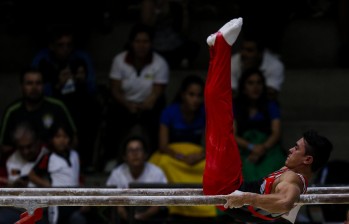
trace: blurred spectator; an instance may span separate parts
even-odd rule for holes
[[[143,23],[153,27],[155,32],[154,37],[154,49],[166,59],[172,69],[181,68],[186,68],[192,65],[198,54],[200,48],[198,43],[190,39],[189,35],[190,27],[190,20],[188,4],[189,0],[170,1],[172,0],[143,0],[141,6],[141,19]]]
[[[43,74],[45,87],[45,95],[52,96],[54,91],[61,91],[62,93],[72,91],[75,87],[75,81],[72,76],[61,74],[59,73],[70,64],[75,62],[76,60],[83,61],[86,67],[86,71],[85,77],[83,77],[86,88],[89,94],[94,94],[96,91],[96,86],[95,73],[92,61],[90,57],[86,52],[75,47],[74,38],[74,33],[71,27],[63,26],[56,26],[58,27],[53,27],[49,34],[49,42],[47,47],[39,51],[32,61],[32,65],[40,70]]]
[[[20,123],[25,122],[29,122],[38,128],[39,136],[42,141],[46,143],[48,139],[48,130],[55,122],[62,122],[67,124],[74,134],[73,142],[76,143],[77,139],[76,134],[76,128],[72,118],[71,118],[70,114],[64,104],[60,101],[56,99],[44,96],[43,91],[43,77],[39,70],[29,68],[23,71],[20,75],[20,81],[22,94],[22,98],[11,104],[6,110],[2,119],[0,135],[1,156],[2,164],[4,167],[4,162],[13,149],[11,145],[11,136],[16,126]]]
[[[281,118],[279,106],[276,102],[268,99],[266,89],[265,80],[261,71],[257,70],[246,70],[239,79],[239,87],[238,94],[233,102],[234,112],[236,123],[236,140],[241,152],[241,156],[243,164],[243,168],[244,180],[249,181],[258,180],[274,170],[280,169],[283,165],[286,157],[284,152],[281,147],[280,141],[281,135]]]
[[[190,75],[183,80],[179,92],[178,92],[174,102],[163,111],[160,121],[159,144],[159,148],[161,152],[166,154],[175,159],[183,162],[190,166],[204,160],[205,156],[205,152],[203,151],[197,154],[188,155],[187,152],[177,152],[171,148],[171,143],[190,143],[198,145],[201,145],[205,127],[205,113],[203,103],[203,95],[204,81],[199,77],[194,75]]]
[[[51,153],[45,154],[29,173],[29,180],[39,187],[79,187],[80,167],[79,157],[77,152],[71,148],[71,142],[73,134],[67,126],[63,124],[54,124],[49,130],[49,140],[48,147]],[[50,223],[78,223],[77,220],[70,220],[72,214],[80,208],[78,207],[60,206],[62,207],[52,206],[48,208],[49,213],[48,215]]]
[[[167,183],[166,177],[162,170],[158,167],[148,162],[147,163],[148,150],[146,145],[146,141],[141,137],[135,136],[131,136],[125,140],[125,142],[122,148],[122,157],[124,162],[120,164],[120,165],[113,169],[106,183],[107,186],[111,186],[119,188],[129,188],[129,183]],[[132,219],[136,220],[136,223],[140,221],[143,223],[152,223],[151,219],[160,215],[161,207],[157,206],[148,206],[146,207],[136,207],[135,213]],[[122,206],[115,207],[115,208],[120,218],[121,223],[127,223],[127,220],[129,220],[129,208]]]
[[[28,176],[31,169],[48,151],[45,147],[43,147],[42,143],[35,127],[28,123],[21,123],[16,126],[12,134],[11,139],[13,143],[14,152],[8,159],[6,163],[7,174],[7,178],[1,178],[1,182],[6,187],[19,187],[23,188],[28,187],[36,187],[32,182],[29,182]],[[11,224],[20,220],[20,214],[26,211],[23,209],[12,207],[0,207],[0,224]],[[45,217],[38,223],[46,223]]]
[[[349,224],[349,209],[347,209],[346,218],[345,222],[343,223],[345,224]]]
[[[174,102],[163,110],[160,121],[159,142],[159,150],[152,155],[149,160],[163,169],[170,183],[186,183],[201,184],[203,172],[205,164],[205,151],[202,145],[202,140],[205,128],[205,112],[203,102],[204,81],[199,77],[195,75],[188,75],[182,82]],[[179,206],[172,206],[168,208],[171,215],[175,215],[191,217],[207,217],[216,215],[216,211],[214,207],[208,206],[197,207]]]
[[[316,177],[313,183],[324,186],[349,186],[349,172],[343,172],[343,170],[347,170],[349,166],[349,160],[342,158],[344,159],[338,159],[330,161],[318,172]],[[343,222],[343,214],[347,213],[348,206],[343,204],[323,204],[325,205],[320,205],[323,215],[324,220],[326,223],[335,222]]]
[[[232,87],[235,93],[239,87],[238,85],[238,81],[242,73],[246,70],[253,69],[257,69],[261,70],[265,78],[268,89],[267,89],[269,98],[273,99],[277,99],[278,95],[281,90],[284,79],[284,66],[282,61],[274,54],[266,48],[262,41],[255,36],[250,36],[249,34],[245,35],[242,40],[240,48],[238,53],[234,54],[231,61],[232,83]]]
[[[169,79],[169,68],[167,62],[158,54],[152,51],[152,31],[148,26],[136,24],[132,29],[129,38],[128,49],[118,54],[114,58],[110,74],[111,88],[111,93],[114,100],[110,106],[107,118],[107,150],[105,158],[113,158],[118,154],[115,151],[125,133],[135,125],[141,125],[149,135],[151,150],[157,147],[158,122],[161,111],[166,104],[164,92]]]
[[[58,76],[59,80],[57,88],[53,92],[53,97],[60,99],[67,107],[70,112],[77,127],[79,143],[76,149],[78,151],[81,158],[82,166],[81,168],[85,171],[89,171],[94,169],[93,164],[93,159],[94,147],[97,134],[98,126],[102,109],[101,105],[97,99],[97,95],[91,94],[89,92],[87,83],[87,75],[88,67],[85,61],[81,59],[77,59],[67,64],[67,67],[60,69]]]
[[[8,185],[14,187],[21,187],[36,186],[33,182],[29,184],[28,175],[31,169],[44,155],[48,153],[47,148],[42,145],[42,142],[34,126],[29,123],[20,123],[15,129],[13,133],[14,153],[7,159],[6,166],[8,174]]]

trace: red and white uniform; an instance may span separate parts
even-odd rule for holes
[[[205,89],[206,130],[206,163],[203,178],[203,190],[205,195],[227,195],[237,190],[262,194],[267,194],[271,193],[272,183],[283,173],[288,169],[283,169],[275,172],[269,175],[262,180],[250,183],[244,183],[242,173],[242,164],[238,147],[235,139],[233,126],[234,116],[232,110],[231,67],[230,56],[231,58],[231,47],[225,40],[220,32],[217,32],[214,45],[210,49],[210,61]],[[224,209],[222,206],[218,207],[237,219],[247,222],[264,222],[267,220],[274,220],[282,217],[293,223],[299,209],[296,207],[288,214],[272,214],[263,210],[250,206],[246,206],[236,209]],[[305,192],[307,187],[307,182],[303,176],[299,175],[304,184],[303,192]]]

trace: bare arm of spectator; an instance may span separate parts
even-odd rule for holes
[[[281,123],[280,119],[275,119],[271,121],[271,133],[267,140],[264,143],[260,144],[254,144],[248,141],[240,136],[237,135],[236,126],[234,127],[235,129],[235,137],[238,145],[243,148],[247,150],[251,150],[251,153],[248,158],[251,162],[257,162],[261,156],[262,156],[266,153],[268,149],[272,147],[279,141],[281,134]]]
[[[279,141],[281,133],[281,124],[280,119],[275,119],[271,121],[271,133],[267,140],[262,144],[256,144],[253,149],[251,153],[248,158],[249,161],[256,163],[267,151],[267,150],[271,148]]]
[[[122,105],[126,108],[132,113],[137,113],[138,111],[138,106],[136,103],[127,101],[124,96],[121,86],[121,80],[117,80],[113,79],[111,81],[111,93],[113,97],[118,103]]]
[[[29,174],[29,180],[39,187],[51,187],[51,183],[46,179],[43,178],[36,174],[34,170],[31,170]]]
[[[163,124],[160,124],[159,135],[159,143],[160,151],[172,157],[189,165],[193,165],[201,161],[205,158],[205,151],[198,153],[197,153],[186,155],[176,152],[169,147],[169,130],[167,126]]]
[[[167,85],[161,84],[153,84],[152,92],[151,93],[141,104],[141,108],[144,110],[151,110],[154,106],[158,98],[164,93],[166,86]]]

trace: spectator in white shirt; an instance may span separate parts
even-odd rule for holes
[[[261,70],[265,78],[269,97],[271,99],[277,100],[279,94],[282,88],[282,85],[284,81],[284,65],[278,56],[267,49],[262,41],[256,37],[251,35],[246,34],[243,37],[238,53],[234,54],[231,59],[232,88],[236,96],[238,85],[238,81],[243,71],[252,69],[256,69]]]
[[[62,123],[59,123],[52,126],[49,130],[49,141],[48,148],[50,149],[50,153],[44,155],[38,163],[32,169],[29,174],[29,179],[39,187],[79,187],[80,167],[79,155],[75,150],[71,148],[72,138],[73,140],[73,134],[67,126]],[[79,207],[62,206],[64,207],[51,206],[48,210],[50,215],[48,215],[50,224],[73,223],[78,224],[78,222],[71,220],[72,215],[79,210]]]
[[[7,177],[0,180],[5,187],[36,187],[33,183],[29,181],[28,175],[33,166],[49,151],[43,146],[38,133],[38,129],[34,126],[28,123],[21,123],[15,127],[13,132],[12,139],[14,151],[6,161]],[[14,223],[20,220],[20,214],[26,211],[20,208],[12,207],[0,207],[0,223]],[[45,216],[37,223],[46,223],[47,216]]]
[[[165,59],[157,53],[152,50],[152,44],[153,32],[151,28],[145,25],[141,25],[137,24],[131,29],[129,38],[128,49],[114,56],[110,74],[111,93],[114,100],[109,110],[107,133],[107,139],[111,140],[107,142],[107,152],[106,159],[116,155],[111,153],[121,141],[123,135],[135,125],[140,125],[148,132],[151,149],[156,149],[158,142],[158,126],[160,113],[166,104],[164,95],[166,86],[169,79],[169,67]]]
[[[112,171],[106,183],[107,186],[114,186],[118,188],[128,188],[130,183],[167,183],[167,179],[165,175],[162,170],[158,167],[148,162],[147,161],[147,153],[146,144],[145,140],[141,137],[135,136],[130,136],[125,142],[122,149],[122,157],[124,162],[112,170]],[[145,221],[159,214],[161,207],[157,206],[153,206],[149,207],[137,207],[133,219],[140,221]],[[122,222],[128,220],[129,214],[128,208],[121,206],[116,207],[117,213],[120,217]]]

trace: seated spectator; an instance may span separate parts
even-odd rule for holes
[[[30,182],[28,177],[29,173],[32,168],[48,151],[44,146],[43,148],[42,142],[38,133],[36,127],[28,123],[19,123],[15,128],[12,134],[11,138],[13,146],[14,151],[11,155],[6,162],[7,178],[1,178],[1,180],[3,187],[19,187],[23,188],[28,187],[35,187],[34,183]],[[20,214],[26,211],[20,208],[10,207],[0,207],[0,223],[4,224],[17,222],[20,218]],[[46,223],[46,216],[38,223]]]
[[[77,152],[71,148],[71,141],[73,134],[70,129],[63,124],[56,124],[51,127],[49,131],[49,142],[48,147],[50,152],[42,157],[29,173],[29,180],[39,187],[79,187],[80,167],[79,157]],[[70,219],[73,213],[79,209],[79,207],[60,206],[62,207],[52,206],[48,208],[49,212],[48,216],[50,223],[78,223],[71,220]]]
[[[43,89],[43,78],[41,72],[35,69],[30,68],[23,71],[20,76],[20,81],[22,94],[22,98],[12,103],[6,110],[2,119],[0,135],[1,156],[2,166],[3,167],[8,156],[13,150],[11,143],[11,135],[17,125],[23,122],[29,122],[38,128],[39,136],[43,143],[47,143],[48,129],[57,122],[66,123],[74,134],[73,141],[75,145],[77,141],[76,132],[76,127],[70,114],[64,104],[60,101],[56,99],[44,96]]]
[[[130,183],[167,183],[167,179],[165,175],[161,169],[151,163],[147,162],[147,148],[145,140],[141,137],[135,136],[131,136],[125,140],[122,149],[122,157],[124,162],[120,164],[120,165],[113,169],[106,183],[107,186],[111,186],[119,188],[128,188]],[[142,223],[152,223],[151,219],[160,215],[161,207],[157,206],[148,206],[146,207],[137,207],[134,215],[133,219],[137,221],[136,223],[142,221]],[[121,220],[121,223],[127,223],[127,220],[129,220],[129,212],[127,207],[121,206],[115,207],[115,208]]]
[[[152,155],[149,160],[163,169],[170,183],[192,183],[201,184],[203,172],[205,164],[205,151],[202,145],[202,140],[205,128],[205,112],[203,102],[204,81],[201,78],[194,75],[189,75],[183,80],[174,102],[163,110],[160,120],[159,143],[159,150]],[[172,206],[168,208],[171,215],[181,215],[191,217],[216,216],[216,209],[212,206],[195,207],[185,207]]]
[[[66,91],[68,91],[75,86],[74,80],[70,76],[63,77],[59,73],[60,71],[76,61],[83,61],[86,67],[86,74],[84,78],[86,87],[89,94],[94,94],[96,91],[96,85],[95,74],[92,61],[89,55],[84,51],[76,47],[74,41],[74,33],[70,27],[64,26],[58,26],[53,28],[49,34],[49,42],[47,47],[39,51],[32,61],[32,66],[40,70],[43,74],[45,86],[45,95],[52,96],[53,92],[57,90],[62,85],[66,85]]]
[[[141,6],[141,18],[142,22],[154,28],[154,49],[166,59],[172,69],[182,68],[186,68],[191,66],[198,55],[200,47],[198,43],[189,38],[190,32],[189,0],[172,1],[168,0],[143,0]]]
[[[342,186],[349,186],[349,173],[341,171],[346,170],[349,165],[349,160],[346,158],[341,159],[336,159],[328,161],[326,165],[318,172],[316,178],[314,178],[314,184],[318,185],[327,186],[333,186],[337,185]],[[343,214],[345,214],[348,208],[348,205],[340,204],[324,204],[320,206],[323,217],[323,221],[327,223],[331,223],[342,222],[343,218]]]
[[[234,93],[239,89],[238,81],[242,74],[245,70],[256,69],[261,70],[265,78],[267,87],[268,97],[271,99],[277,100],[279,94],[281,90],[284,79],[284,66],[282,61],[277,56],[267,49],[265,47],[262,41],[257,38],[257,37],[247,34],[242,39],[240,48],[239,52],[233,55],[231,60],[232,86]],[[233,94],[234,96],[237,94]]]
[[[101,106],[97,99],[96,95],[89,94],[86,82],[87,72],[87,64],[82,59],[77,59],[69,64],[59,72],[59,82],[56,89],[54,89],[52,96],[62,101],[67,107],[70,112],[77,127],[79,143],[76,149],[79,153],[84,171],[88,169],[93,169],[93,156],[95,141],[97,135],[98,125],[100,118],[101,110]]]
[[[101,110],[101,106],[97,101],[96,78],[93,63],[88,53],[78,48],[75,34],[71,27],[67,26],[54,26],[49,33],[49,41],[48,46],[37,53],[32,62],[32,65],[41,71],[44,77],[45,95],[57,98],[63,101],[71,113],[77,127],[79,143],[76,148],[80,155],[83,171],[94,170],[92,158]]]
[[[241,157],[243,165],[243,170],[244,180],[249,181],[257,180],[274,171],[283,166],[286,158],[285,153],[282,149],[280,144],[281,130],[280,110],[277,102],[268,99],[264,76],[259,70],[245,70],[240,78],[238,94],[233,106],[236,123],[236,140],[241,152]]]
[[[105,158],[113,158],[118,154],[115,151],[125,133],[135,125],[140,125],[149,132],[150,145],[151,149],[157,147],[158,120],[161,112],[165,105],[165,98],[164,93],[169,77],[169,68],[165,59],[158,54],[152,51],[152,31],[148,26],[137,24],[132,28],[129,38],[129,44],[127,50],[120,53],[114,57],[110,74],[111,88],[111,93],[114,100],[110,106],[107,118],[107,152]]]
[[[205,113],[203,105],[203,94],[204,82],[199,76],[190,75],[184,79],[174,102],[163,111],[160,121],[159,144],[159,148],[161,152],[168,155],[174,159],[181,161],[190,166],[198,163],[204,160],[205,156],[204,150],[197,154],[188,155],[187,152],[177,152],[171,148],[171,143],[190,143],[201,146],[205,125]]]

